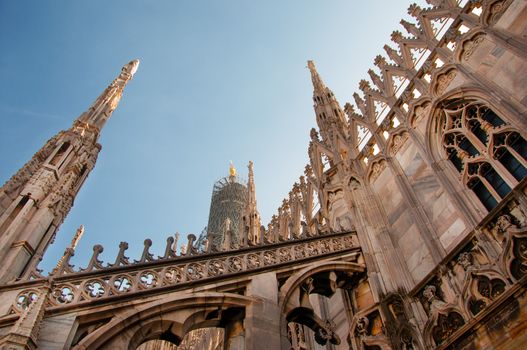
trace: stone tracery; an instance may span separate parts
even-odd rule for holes
[[[527,154],[523,150],[527,148],[527,143],[520,133],[509,125],[484,103],[478,101],[461,99],[445,102],[440,116],[441,132],[441,140],[446,156],[460,174],[464,185],[472,190],[489,211],[518,184],[518,179],[522,179],[527,173]]]

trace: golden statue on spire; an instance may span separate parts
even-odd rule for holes
[[[232,161],[230,161],[229,171],[230,177],[236,177],[237,173],[236,168],[234,166]]]

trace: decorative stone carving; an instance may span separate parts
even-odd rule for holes
[[[99,298],[105,295],[106,291],[104,287],[105,286],[105,282],[101,280],[96,279],[96,280],[87,281],[84,285],[84,291],[87,295],[88,297],[93,298]]]
[[[375,162],[371,165],[369,173],[369,180],[370,182],[374,182],[386,167],[386,161],[383,159],[380,160]]]
[[[178,267],[172,267],[165,270],[165,284],[167,285],[176,284],[183,281],[184,280],[184,276],[182,268]]]
[[[469,252],[464,252],[460,254],[457,261],[462,266],[464,270],[466,270],[471,266],[473,265],[473,258],[471,253]]]
[[[486,20],[489,25],[494,25],[510,5],[512,2],[512,0],[501,0],[495,2],[491,5],[487,15]]]
[[[506,233],[513,225],[512,221],[510,216],[506,214],[499,216],[491,232],[492,232],[494,236],[498,241],[498,242],[502,242],[505,238]]]
[[[468,61],[471,56],[477,48],[485,39],[485,34],[477,34],[462,44],[462,49],[461,54],[462,60]]]
[[[340,344],[340,337],[336,334],[335,330],[336,328],[335,323],[330,320],[326,320],[322,327],[319,327],[315,332],[315,339],[317,343],[321,345],[325,345],[328,341],[333,344],[338,345]]]
[[[444,73],[442,73],[437,76],[434,90],[437,96],[438,95],[442,95],[446,90],[452,81],[453,81],[457,74],[456,70],[452,69]]]
[[[29,290],[22,292],[16,297],[15,306],[19,311],[25,310],[34,302],[38,299],[38,292],[34,290]]]
[[[437,325],[432,329],[432,333],[433,339],[437,345],[441,344],[447,339],[458,329],[463,326],[465,322],[463,318],[459,313],[455,312],[451,312],[445,315],[440,313],[437,321]]]
[[[361,316],[357,321],[356,328],[357,335],[362,336],[363,336],[367,335],[369,324],[370,322],[368,318],[364,316]]]
[[[404,133],[397,134],[393,136],[390,147],[390,153],[392,156],[396,154],[401,148],[404,144],[408,138],[408,133],[406,132],[402,132]]]
[[[131,277],[126,275],[118,275],[113,279],[113,283],[110,283],[110,286],[118,293],[125,293],[133,290],[134,285],[133,285]],[[152,275],[152,281],[155,278],[153,274],[147,272],[145,276],[142,275],[140,278],[140,282],[144,288],[149,288],[147,283],[149,279],[148,275]]]
[[[436,295],[436,287],[433,285],[428,285],[424,288],[423,293],[423,295],[426,301],[429,303],[430,307],[430,312],[436,312],[442,309],[446,306],[446,303],[438,298]]]
[[[225,265],[223,261],[221,260],[211,260],[208,264],[208,269],[209,275],[213,276],[220,275],[224,273],[226,269],[225,270]]]
[[[73,288],[70,286],[65,285],[67,286],[61,286],[57,288],[53,291],[54,296],[53,294],[54,300],[55,300],[60,304],[68,304],[72,302],[75,296],[73,292]]]

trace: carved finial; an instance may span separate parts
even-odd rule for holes
[[[103,262],[98,259],[98,257],[104,250],[103,246],[98,244],[93,246],[93,254],[86,269],[81,269],[81,271],[91,271],[95,269],[101,269],[103,268],[102,263]]]
[[[414,3],[410,5],[408,9],[408,14],[414,17],[416,17],[422,12],[422,8],[420,7],[415,3]]]
[[[397,43],[399,43],[403,38],[403,36],[401,32],[399,31],[393,31],[391,34],[391,40]]]
[[[129,263],[129,258],[125,256],[125,252],[128,248],[128,243],[123,241],[119,243],[119,251],[115,261],[113,264],[108,264],[109,267],[115,267],[123,265],[128,265]]]
[[[177,246],[174,245],[174,241],[175,241],[174,237],[170,236],[169,236],[166,241],[167,241],[164,255],[162,257],[158,257],[162,259],[174,258],[177,256],[176,249]]]
[[[377,55],[374,60],[374,64],[380,68],[382,69],[383,67],[387,65],[387,61],[386,60],[383,56],[379,55]]]
[[[129,63],[122,67],[122,71],[123,73],[128,74],[132,76],[136,73],[140,63],[139,59],[136,59],[129,62]]]
[[[350,114],[351,115],[355,114],[355,109],[353,105],[348,102],[344,105],[345,114],[346,113],[350,118]]]
[[[196,236],[193,234],[188,234],[187,237],[187,250],[186,248],[187,255],[194,255],[198,253],[198,251],[196,247],[195,248],[194,243],[196,240]]]
[[[152,244],[152,241],[149,239],[145,239],[144,242],[144,248],[140,260],[134,260],[135,263],[141,263],[154,260],[153,259],[153,254],[152,254],[148,251]]]
[[[359,81],[359,88],[365,93],[371,89],[370,84],[367,80],[363,79]]]

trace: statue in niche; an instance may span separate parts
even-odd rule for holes
[[[442,309],[446,306],[446,303],[438,298],[436,295],[436,287],[433,285],[427,285],[424,289],[422,295],[423,295],[430,306],[430,312],[436,312]]]
[[[507,231],[512,227],[515,225],[513,224],[510,216],[506,214],[504,214],[499,217],[496,221],[495,225],[494,226],[491,230],[491,232],[497,241],[501,243],[503,242],[505,238],[504,236]]]
[[[472,265],[473,267],[473,257],[471,253],[469,252],[464,252],[460,254],[457,260],[458,262],[463,268],[466,272]]]
[[[363,316],[364,317],[361,317],[357,320],[356,331],[358,335],[367,335],[368,327],[370,322],[368,318]]]

